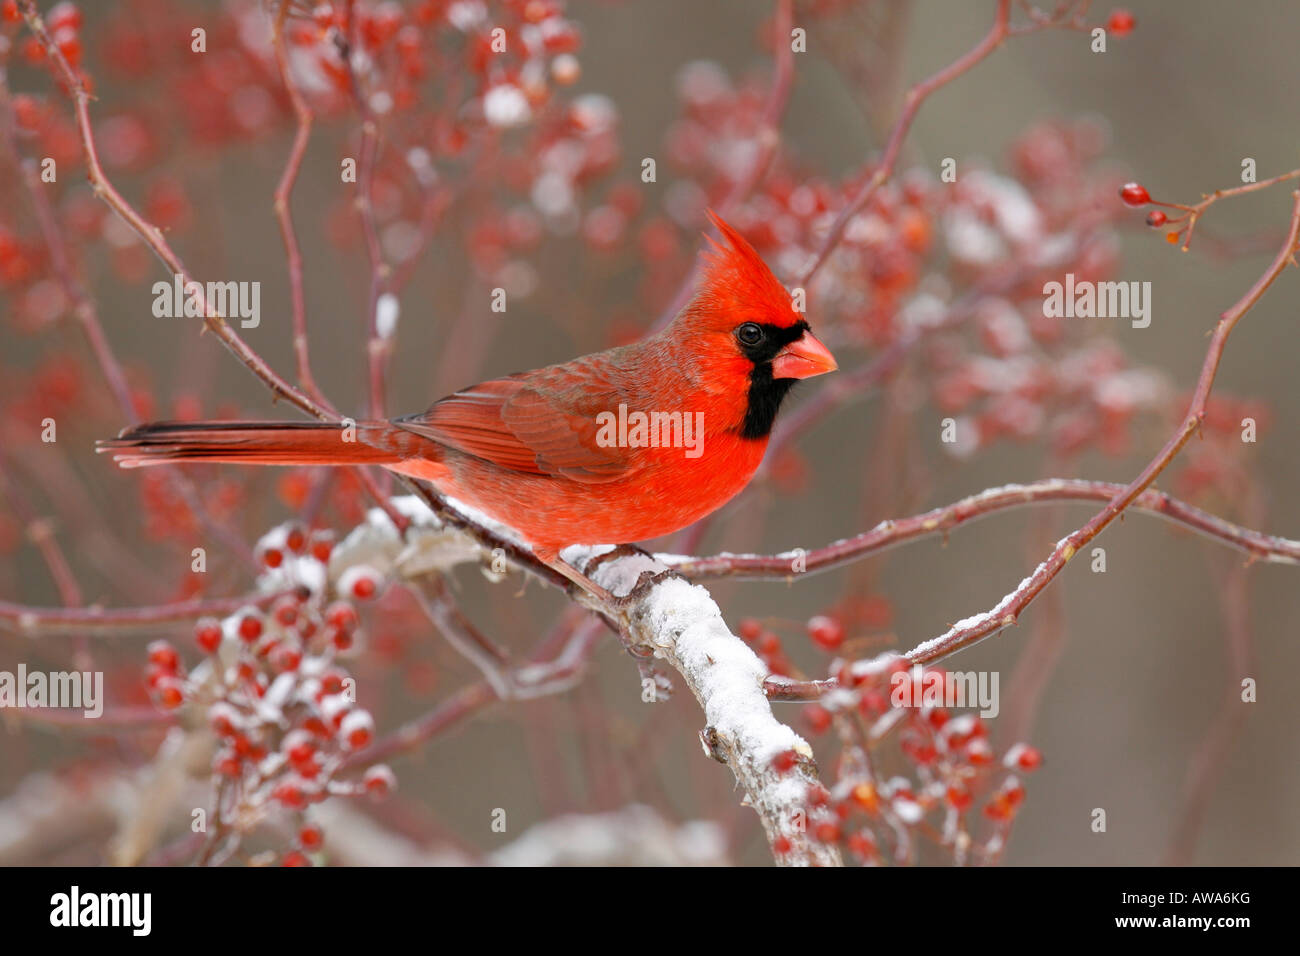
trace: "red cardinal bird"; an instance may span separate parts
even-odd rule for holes
[[[710,241],[701,288],[669,326],[639,342],[580,357],[565,363],[484,382],[437,401],[426,412],[386,421],[358,422],[351,433],[338,423],[258,422],[152,423],[133,428],[99,445],[126,468],[187,460],[268,465],[378,465],[422,480],[517,530],[539,558],[587,588],[593,584],[557,557],[561,549],[572,544],[631,543],[671,533],[718,509],[746,486],[762,459],[777,410],[795,381],[837,369],[835,360],[794,307],[789,294],[746,240],[720,218],[709,214],[728,245]]]

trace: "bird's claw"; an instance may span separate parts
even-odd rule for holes
[[[614,560],[646,553],[634,545],[626,544],[620,544],[609,551],[595,556],[586,563],[584,572],[589,578],[600,567]]]
[[[641,572],[631,590],[626,594],[615,598],[615,609],[624,610],[642,600],[656,585],[670,577],[678,576],[676,571],[670,568],[660,571],[648,570]]]

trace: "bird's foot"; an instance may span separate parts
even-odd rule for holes
[[[587,562],[584,571],[557,556],[546,555],[542,560],[570,581],[584,602],[594,610],[605,610],[618,614],[623,612],[643,599],[655,585],[668,577],[677,575],[676,571],[672,569],[642,571],[631,589],[625,595],[617,595],[596,582],[591,575],[602,565],[620,558],[638,555],[646,556],[644,552],[632,545],[620,545],[612,550],[599,555]]]
[[[653,588],[663,581],[671,577],[680,577],[674,569],[669,568],[661,571],[646,570],[640,573],[635,584],[627,594],[615,597],[615,609],[622,611],[643,600]]]
[[[625,557],[630,557],[639,554],[646,554],[642,549],[630,544],[621,544],[616,546],[610,551],[597,555],[586,563],[585,574],[590,577],[598,568],[612,561]]]

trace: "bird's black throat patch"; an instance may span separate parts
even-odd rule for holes
[[[783,348],[801,338],[810,327],[805,320],[790,326],[780,326],[768,323],[758,323],[766,334],[761,341],[752,346],[740,344],[742,352],[755,364],[750,376],[746,413],[740,431],[743,438],[758,440],[769,435],[781,403],[795,383],[796,379],[777,379],[773,377],[772,361]]]

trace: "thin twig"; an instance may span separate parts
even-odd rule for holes
[[[875,555],[906,542],[934,535],[946,535],[956,527],[999,512],[1047,502],[1072,501],[1112,501],[1129,487],[1118,483],[1056,478],[1020,485],[1009,485],[981,492],[945,506],[903,519],[886,520],[867,532],[810,551],[768,555],[721,554],[707,557],[658,556],[682,575],[695,581],[713,578],[777,578],[828,570]],[[1128,505],[1134,510],[1155,515],[1242,551],[1261,561],[1300,565],[1300,542],[1242,527],[1157,490],[1151,488],[1136,495]],[[801,564],[797,572],[793,566],[796,560]]]
[[[958,623],[943,634],[917,646],[907,656],[912,663],[933,663],[989,637],[1015,624],[1020,614],[1059,573],[1068,561],[1138,499],[1200,428],[1227,340],[1236,324],[1259,300],[1288,264],[1293,264],[1300,227],[1300,190],[1293,194],[1293,207],[1286,239],[1270,264],[1240,299],[1222,314],[1214,329],[1188,410],[1182,422],[1147,466],[1086,524],[1061,540],[1042,564],[989,611]]]

